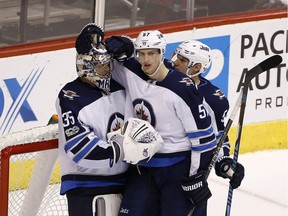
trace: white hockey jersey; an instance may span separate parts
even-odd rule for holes
[[[114,157],[112,147],[107,141],[106,133],[119,129],[124,124],[125,92],[123,87],[111,79],[111,91],[109,95],[102,93],[100,89],[88,86],[82,82],[77,77],[77,79],[65,85],[59,93],[56,103],[56,107],[59,118],[59,156],[62,176],[61,183],[61,194],[65,194],[66,191],[80,187],[94,187],[122,185],[125,183],[125,172],[128,168],[126,163],[120,162],[115,164],[113,160]]]
[[[115,80],[124,86],[126,90],[127,97],[125,118],[132,117],[137,117],[149,121],[161,135],[164,141],[164,145],[152,159],[139,164],[143,166],[148,166],[159,167],[168,166],[183,160],[186,155],[191,153],[191,149],[197,152],[197,156],[192,157],[190,173],[192,175],[200,169],[205,169],[209,163],[212,157],[213,150],[217,144],[214,130],[212,126],[210,117],[203,105],[203,98],[195,87],[193,81],[185,75],[176,71],[170,70],[168,75],[161,81],[151,82],[146,74],[141,70],[141,66],[136,59],[130,58],[123,64],[114,61],[114,72],[112,76]]]

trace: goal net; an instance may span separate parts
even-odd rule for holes
[[[65,196],[59,196],[60,190],[60,168],[58,160],[58,135],[57,124],[34,128],[30,130],[9,134],[0,138],[0,151],[1,149],[0,162],[0,216],[25,216],[68,215],[67,205]]]

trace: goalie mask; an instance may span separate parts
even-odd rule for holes
[[[209,47],[199,41],[183,41],[177,48],[175,54],[172,59],[172,62],[176,60],[177,55],[180,55],[185,58],[188,59],[188,68],[185,74],[191,77],[196,76],[200,74],[205,72],[209,67],[211,63],[211,51]],[[201,68],[198,73],[192,75],[188,74],[189,71],[191,67],[198,63],[199,63],[201,64]]]
[[[77,54],[76,59],[76,61],[77,73],[79,77],[83,77],[87,79],[97,86],[99,88],[106,92],[110,92],[111,67],[111,57],[108,53],[104,45],[100,43],[97,47],[93,46],[92,47],[88,54]]]

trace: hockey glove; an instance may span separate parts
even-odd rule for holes
[[[207,182],[205,178],[205,173],[206,172],[202,171],[190,177],[184,177],[182,181],[182,188],[186,195],[188,199],[190,199],[192,203],[196,206],[200,206],[206,202],[212,195]]]
[[[149,122],[136,118],[129,118],[124,127],[125,131],[123,143],[124,155],[124,161],[132,164],[136,164],[140,161],[148,159],[149,161],[153,155],[161,148],[164,142],[162,138],[158,132],[153,128]]]
[[[233,161],[232,159],[227,156],[225,156],[218,159],[218,160],[215,164],[215,169],[216,175],[217,175],[224,178],[229,178],[231,187],[234,189],[238,188],[240,186],[245,174],[245,170],[242,164],[241,164],[237,162],[235,171],[233,173],[233,170],[231,169]]]
[[[127,58],[131,57],[134,52],[134,45],[132,39],[127,36],[113,36],[105,40],[106,46],[106,48],[109,53],[112,54],[115,59],[120,62],[124,62]]]
[[[75,43],[75,47],[78,54],[88,54],[92,47],[92,45],[97,46],[101,43],[104,37],[104,32],[102,28],[94,23],[89,23],[82,29],[77,38]]]

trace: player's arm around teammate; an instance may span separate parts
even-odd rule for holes
[[[186,75],[168,68],[163,63],[166,47],[166,42],[162,33],[156,30],[140,32],[134,44],[136,49],[134,57],[125,59],[131,51],[131,40],[120,36],[113,36],[105,41],[108,52],[125,63],[115,63],[116,73],[113,73],[114,78],[125,87],[128,100],[127,107],[130,103],[130,115],[148,120],[160,134],[164,141],[162,148],[148,161],[139,161],[137,165],[139,173],[136,171],[130,176],[130,180],[125,190],[120,209],[120,215],[152,215],[178,216],[186,214],[192,202],[196,205],[203,205],[211,195],[208,185],[204,177],[207,166],[212,156],[216,143],[216,136],[209,116],[203,104],[203,98],[195,87],[194,82]],[[191,159],[191,149],[195,149],[199,154]]]

